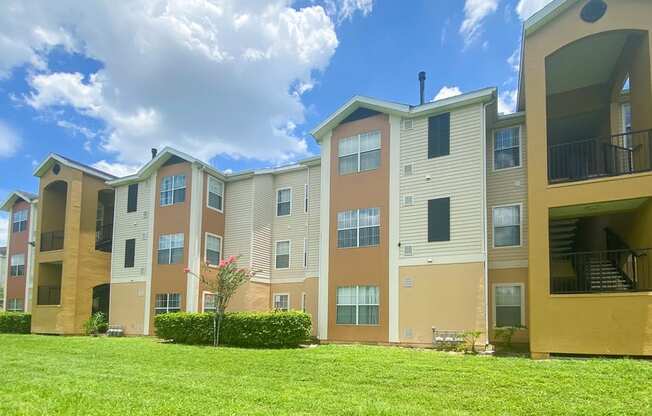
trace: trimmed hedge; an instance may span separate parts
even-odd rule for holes
[[[222,321],[220,331],[220,345],[226,345],[249,348],[269,348],[296,347],[310,339],[311,330],[311,319],[308,314],[296,311],[288,312],[240,312],[226,313]],[[185,344],[200,344],[211,345],[213,341],[213,313],[191,313],[179,312],[157,315],[154,322],[156,334],[159,338]]]
[[[0,312],[0,333],[14,333],[29,334],[31,331],[31,314],[14,312]]]

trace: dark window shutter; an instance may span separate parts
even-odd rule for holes
[[[450,198],[443,198],[439,199],[428,200],[428,242],[449,241],[450,239]]]
[[[138,184],[131,184],[128,188],[128,193],[127,212],[134,212],[138,209],[137,208]]]
[[[125,255],[124,266],[125,268],[129,268],[134,267],[135,251],[135,239],[129,239],[125,241]]]
[[[450,152],[450,113],[446,113],[431,117],[428,120],[428,158],[431,158],[448,155]]]

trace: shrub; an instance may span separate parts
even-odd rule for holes
[[[108,323],[105,316],[102,312],[95,312],[88,320],[84,322],[84,326],[85,334],[88,335],[96,336],[101,333],[105,333],[108,329]]]
[[[31,330],[31,314],[24,313],[10,312],[0,312],[0,333],[14,333],[29,334]]]
[[[221,326],[220,342],[226,345],[250,348],[270,348],[295,347],[309,340],[311,329],[311,320],[309,315],[303,312],[292,311],[288,312],[234,312],[225,314]],[[202,344],[209,345],[213,343],[213,313],[190,313],[180,312],[159,315],[155,317],[155,329],[157,337],[178,343],[191,344]]]
[[[526,326],[512,326],[508,327],[503,327],[495,328],[494,333],[495,339],[499,342],[503,344],[504,348],[511,349],[513,345],[512,343],[512,339],[514,335],[517,330],[526,329]]]

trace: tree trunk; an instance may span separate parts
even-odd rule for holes
[[[219,336],[221,323],[223,315],[223,311],[219,309],[215,316],[215,318],[217,322],[214,321],[214,347],[217,347],[219,344]]]

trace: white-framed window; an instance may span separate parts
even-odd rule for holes
[[[309,189],[308,184],[305,184],[304,187],[304,212],[307,213],[309,208]]]
[[[180,233],[176,234],[159,235],[158,256],[158,264],[175,264],[180,263],[183,259],[184,237],[184,233]]]
[[[303,245],[303,265],[304,269],[307,268],[308,264],[308,240],[304,238]]]
[[[377,169],[380,165],[381,149],[381,137],[379,131],[363,133],[355,136],[340,139],[338,143],[338,162],[340,175],[355,173]]]
[[[301,311],[305,313],[307,309],[307,296],[305,292],[302,292],[301,299]]]
[[[17,299],[13,298],[15,299],[7,299],[7,303],[6,310],[8,312],[23,312],[24,310],[24,300],[22,299]]]
[[[223,206],[224,184],[223,182],[216,178],[208,175],[207,188],[207,206],[220,212],[223,212]]]
[[[10,276],[14,277],[17,276],[25,276],[25,254],[15,254],[10,257]]]
[[[521,143],[520,126],[514,126],[516,127],[511,127],[499,129],[494,132],[494,171],[504,169],[521,167]]]
[[[512,205],[493,207],[493,244],[494,248],[509,247],[517,247],[521,245],[522,236],[521,233],[522,204],[516,204]]]
[[[275,259],[275,269],[288,269],[290,266],[290,247],[291,245],[289,240],[285,240],[276,242]]]
[[[12,217],[12,232],[16,233],[17,232],[21,232],[27,230],[28,213],[28,209],[24,209],[13,212]]]
[[[337,216],[338,226],[338,248],[345,248],[374,246],[379,244],[379,233],[380,225],[379,208],[366,208],[347,211],[339,212]]]
[[[336,324],[341,325],[379,325],[379,287],[375,286],[347,286],[337,288],[336,301]]]
[[[289,311],[290,307],[289,306],[289,294],[285,293],[278,293],[273,295],[273,309],[279,311]]]
[[[181,203],[185,201],[186,185],[186,175],[174,175],[172,176],[167,176],[162,179],[160,187],[160,206],[167,206],[177,203]]]
[[[205,256],[204,260],[206,264],[213,265],[218,265],[221,259],[222,237],[211,233],[206,232],[205,235]]]
[[[203,312],[208,313],[215,313],[217,310],[217,297],[214,293],[208,292],[203,292],[203,306],[202,308]]]
[[[524,285],[521,283],[502,283],[494,285],[494,327],[519,327],[524,326],[524,297]]]
[[[157,316],[163,313],[175,312],[179,312],[181,309],[181,295],[178,293],[158,293],[156,296],[156,303],[154,308],[154,312]]]
[[[291,211],[292,189],[290,188],[285,188],[277,190],[277,207],[276,216],[286,216],[290,215]]]

